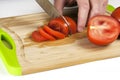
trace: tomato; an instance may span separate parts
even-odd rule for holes
[[[77,25],[73,19],[69,17],[65,16],[67,17],[65,17],[68,22],[71,29],[72,34],[76,33],[77,31]]]
[[[120,25],[120,7],[119,7],[117,8],[112,12],[111,16],[118,20]]]
[[[60,32],[64,34],[66,36],[68,36],[69,32],[68,26],[65,22],[61,17],[57,17],[59,18],[52,19],[48,24],[48,26],[55,30]],[[77,29],[77,26],[74,20],[69,17],[66,17],[65,15],[66,20],[67,20],[69,25],[71,29],[72,34],[76,33]]]
[[[44,37],[40,35],[38,31],[34,31],[33,33],[32,31],[32,36],[31,36],[34,41],[37,42],[45,41],[48,40]]]
[[[53,36],[47,33],[43,28],[39,28],[39,33],[44,37],[49,40],[53,41],[56,40]]]
[[[49,27],[50,26],[45,25],[43,28],[46,32],[55,37],[58,39],[62,39],[65,38],[65,35],[62,33],[54,30]]]
[[[112,13],[111,16],[118,20],[120,23],[120,7],[116,8]]]
[[[110,16],[103,15],[99,15],[97,16],[96,16],[92,18],[88,21],[88,28],[87,35],[89,40],[93,43],[99,45],[107,45],[111,43],[117,39],[119,34],[119,28],[120,30],[119,26],[120,28],[118,21],[112,17]]]
[[[61,17],[57,17],[59,18],[55,18],[51,20],[50,21],[48,24],[49,25],[44,25],[43,27],[39,27],[38,30],[39,31],[34,31],[32,34],[32,39],[37,42],[46,41],[44,40],[49,40],[53,41],[58,39],[62,39],[66,37],[67,35],[68,37],[69,31],[68,26],[65,22]],[[65,17],[68,23],[70,28],[71,28],[71,33],[73,34],[77,32],[77,26],[74,20],[73,19],[69,17]]]

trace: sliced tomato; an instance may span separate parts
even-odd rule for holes
[[[36,42],[40,42],[48,40],[49,39],[44,38],[46,37],[41,36],[39,32],[38,31],[34,31],[33,33],[32,31],[32,36],[31,36],[34,41]]]
[[[59,18],[52,19],[49,23],[48,26],[55,30],[60,32],[64,34],[66,36],[68,36],[69,33],[68,26],[65,22],[61,17],[57,17]],[[67,20],[70,27],[72,31],[70,32],[75,33],[76,33],[77,29],[77,26],[74,20],[69,17],[65,17]]]
[[[56,19],[52,19],[48,24],[49,27],[57,31],[61,32],[67,36],[69,32],[68,29],[68,28],[63,19],[61,18],[54,18]]]
[[[44,31],[43,28],[39,28],[39,32],[41,35],[49,40],[54,41],[52,40],[56,40],[53,36]]]
[[[65,36],[63,33],[56,31],[52,29],[46,25],[42,28],[45,30],[45,31],[51,35],[52,35],[58,39],[62,39],[66,37]]]
[[[119,24],[117,20],[109,16],[101,15],[97,16],[96,16],[90,19],[88,23],[88,32],[87,30],[88,39],[93,43],[99,45],[107,45],[111,43],[117,39],[119,34]]]
[[[77,24],[76,23],[72,18],[65,16],[66,19],[69,23],[69,25],[71,29],[72,34],[73,34],[77,32]]]
[[[112,13],[111,16],[118,20],[120,23],[120,7],[116,8]]]
[[[66,37],[66,35],[67,37],[69,33],[69,29],[68,26],[63,19],[64,18],[59,17],[57,18],[55,18],[51,20],[50,21],[48,24],[49,25],[44,25],[43,27],[39,27],[38,30],[38,32],[36,30],[32,35],[32,36],[34,40],[34,41],[41,42],[39,41],[50,40],[52,41],[58,39],[62,39]],[[66,19],[69,25],[69,27],[72,29],[70,29],[72,34],[76,33],[77,31],[77,26],[75,22],[72,18],[68,17],[65,16]],[[37,33],[39,32],[39,34]]]

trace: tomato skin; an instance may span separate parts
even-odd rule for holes
[[[97,16],[96,16],[92,18],[88,21],[88,28],[87,35],[89,40],[93,43],[97,45],[107,45],[111,43],[117,39],[119,34],[120,27],[118,21],[115,21],[117,20],[109,16],[103,15],[99,15]]]
[[[66,19],[69,23],[69,25],[71,29],[72,34],[76,33],[77,31],[77,25],[75,21],[71,18],[67,16],[65,16]]]
[[[47,39],[44,37],[40,35],[38,31],[34,31],[33,33],[32,31],[32,36],[31,36],[33,41],[38,42],[46,41]]]
[[[111,16],[118,20],[120,23],[120,7],[116,8],[112,13]]]
[[[59,18],[52,19],[48,24],[48,26],[55,30],[60,32],[64,34],[66,36],[68,36],[69,33],[68,26],[65,22],[61,17],[57,17]],[[66,20],[67,20],[72,31],[71,30],[72,34],[73,34],[77,32],[77,26],[74,20],[69,17],[66,17],[65,15]]]
[[[62,33],[54,30],[49,27],[50,26],[45,25],[43,28],[46,32],[55,37],[58,39],[62,39],[65,38],[65,35]]]
[[[53,41],[57,39],[55,38],[51,35],[46,32],[43,28],[39,28],[39,32],[42,36],[51,41]]]
[[[120,7],[119,7],[117,8],[112,12],[111,16],[118,20],[120,25]]]
[[[57,31],[61,32],[67,36],[68,34],[68,30],[67,26],[63,20],[64,19],[62,19],[58,17],[59,18],[57,18],[50,20],[50,22],[48,24],[49,27]]]

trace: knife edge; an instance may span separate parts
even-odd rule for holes
[[[53,6],[49,0],[36,0],[36,1],[43,9],[48,15],[52,18],[60,17],[61,15],[57,9]]]

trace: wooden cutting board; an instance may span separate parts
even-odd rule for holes
[[[37,13],[39,14],[34,14],[22,16],[13,17],[0,19],[0,27],[12,37],[16,45],[16,51],[18,62],[21,68],[21,73],[22,75],[32,73],[49,70],[58,68],[65,67],[78,64],[89,62],[93,61],[106,59],[108,58],[119,57],[120,55],[120,41],[119,39],[107,46],[97,46],[93,44],[90,42],[89,41],[86,36],[86,31],[82,32],[83,33],[78,33],[64,39],[59,40],[55,41],[49,41],[38,43],[32,41],[30,36],[32,31],[36,30],[38,27],[48,23],[49,19],[50,19],[48,15],[44,13]]]

